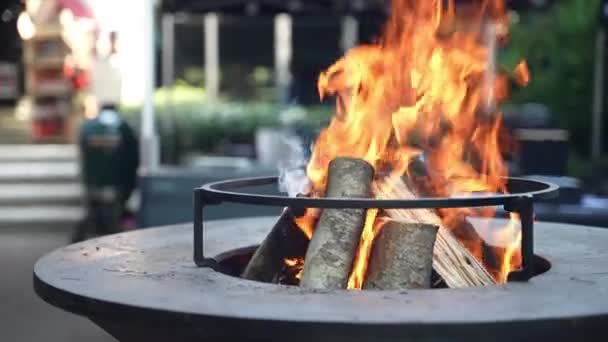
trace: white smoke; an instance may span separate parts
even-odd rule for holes
[[[307,178],[305,168],[307,164],[306,152],[303,144],[301,140],[298,136],[285,134],[283,137],[283,144],[286,153],[282,153],[282,158],[278,161],[279,181],[279,191],[286,193],[293,198],[298,195],[307,193],[310,187],[309,179]]]

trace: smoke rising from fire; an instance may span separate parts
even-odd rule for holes
[[[283,158],[278,162],[279,180],[279,191],[286,193],[292,197],[302,194],[308,193],[310,187],[310,183],[305,170],[308,160],[304,145],[301,139],[297,136],[284,134],[282,138],[282,142],[287,151],[283,154]]]

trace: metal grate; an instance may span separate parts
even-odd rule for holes
[[[230,180],[207,184],[194,190],[194,260],[197,266],[217,269],[218,265],[214,259],[205,257],[203,244],[204,238],[204,207],[211,205],[219,205],[226,202],[265,206],[289,207],[295,216],[302,216],[306,208],[367,209],[373,208],[382,209],[421,209],[464,208],[502,206],[508,212],[517,213],[521,221],[522,237],[521,245],[522,257],[522,269],[510,273],[509,281],[528,281],[534,274],[533,266],[534,250],[533,232],[534,224],[534,200],[554,198],[558,195],[558,187],[551,183],[534,180],[517,178],[507,178],[508,194],[488,194],[472,197],[402,199],[385,200],[362,198],[320,198],[292,197],[276,195],[264,195],[239,191],[241,188],[273,185],[277,185],[278,177],[262,177]]]

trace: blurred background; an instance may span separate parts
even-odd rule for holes
[[[9,341],[112,341],[110,336],[85,320],[60,311],[38,300],[31,289],[31,271],[36,258],[60,246],[101,234],[192,221],[191,189],[213,180],[277,174],[277,164],[292,157],[293,142],[302,147],[303,155],[291,163],[298,167],[320,128],[330,120],[334,103],[319,103],[316,87],[318,73],[355,45],[376,40],[386,16],[387,1],[375,0],[240,0],[4,0],[0,6],[0,178],[0,263],[4,276],[0,286],[0,336]],[[512,175],[547,179],[563,187],[559,199],[536,206],[538,219],[608,227],[608,167],[605,111],[605,55],[608,2],[597,0],[511,0],[511,43],[498,51],[498,64],[510,71],[523,57],[528,61],[532,76],[529,87],[517,90],[503,108],[505,122],[519,149],[508,158]],[[210,209],[209,218],[273,214],[276,210],[231,206]]]

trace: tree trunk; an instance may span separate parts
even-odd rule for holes
[[[365,221],[366,209],[324,209],[320,217],[306,255],[300,286],[304,287],[329,289],[346,287]],[[343,198],[369,197],[374,170],[368,163],[362,160],[349,158],[337,158],[329,164],[326,197]]]

